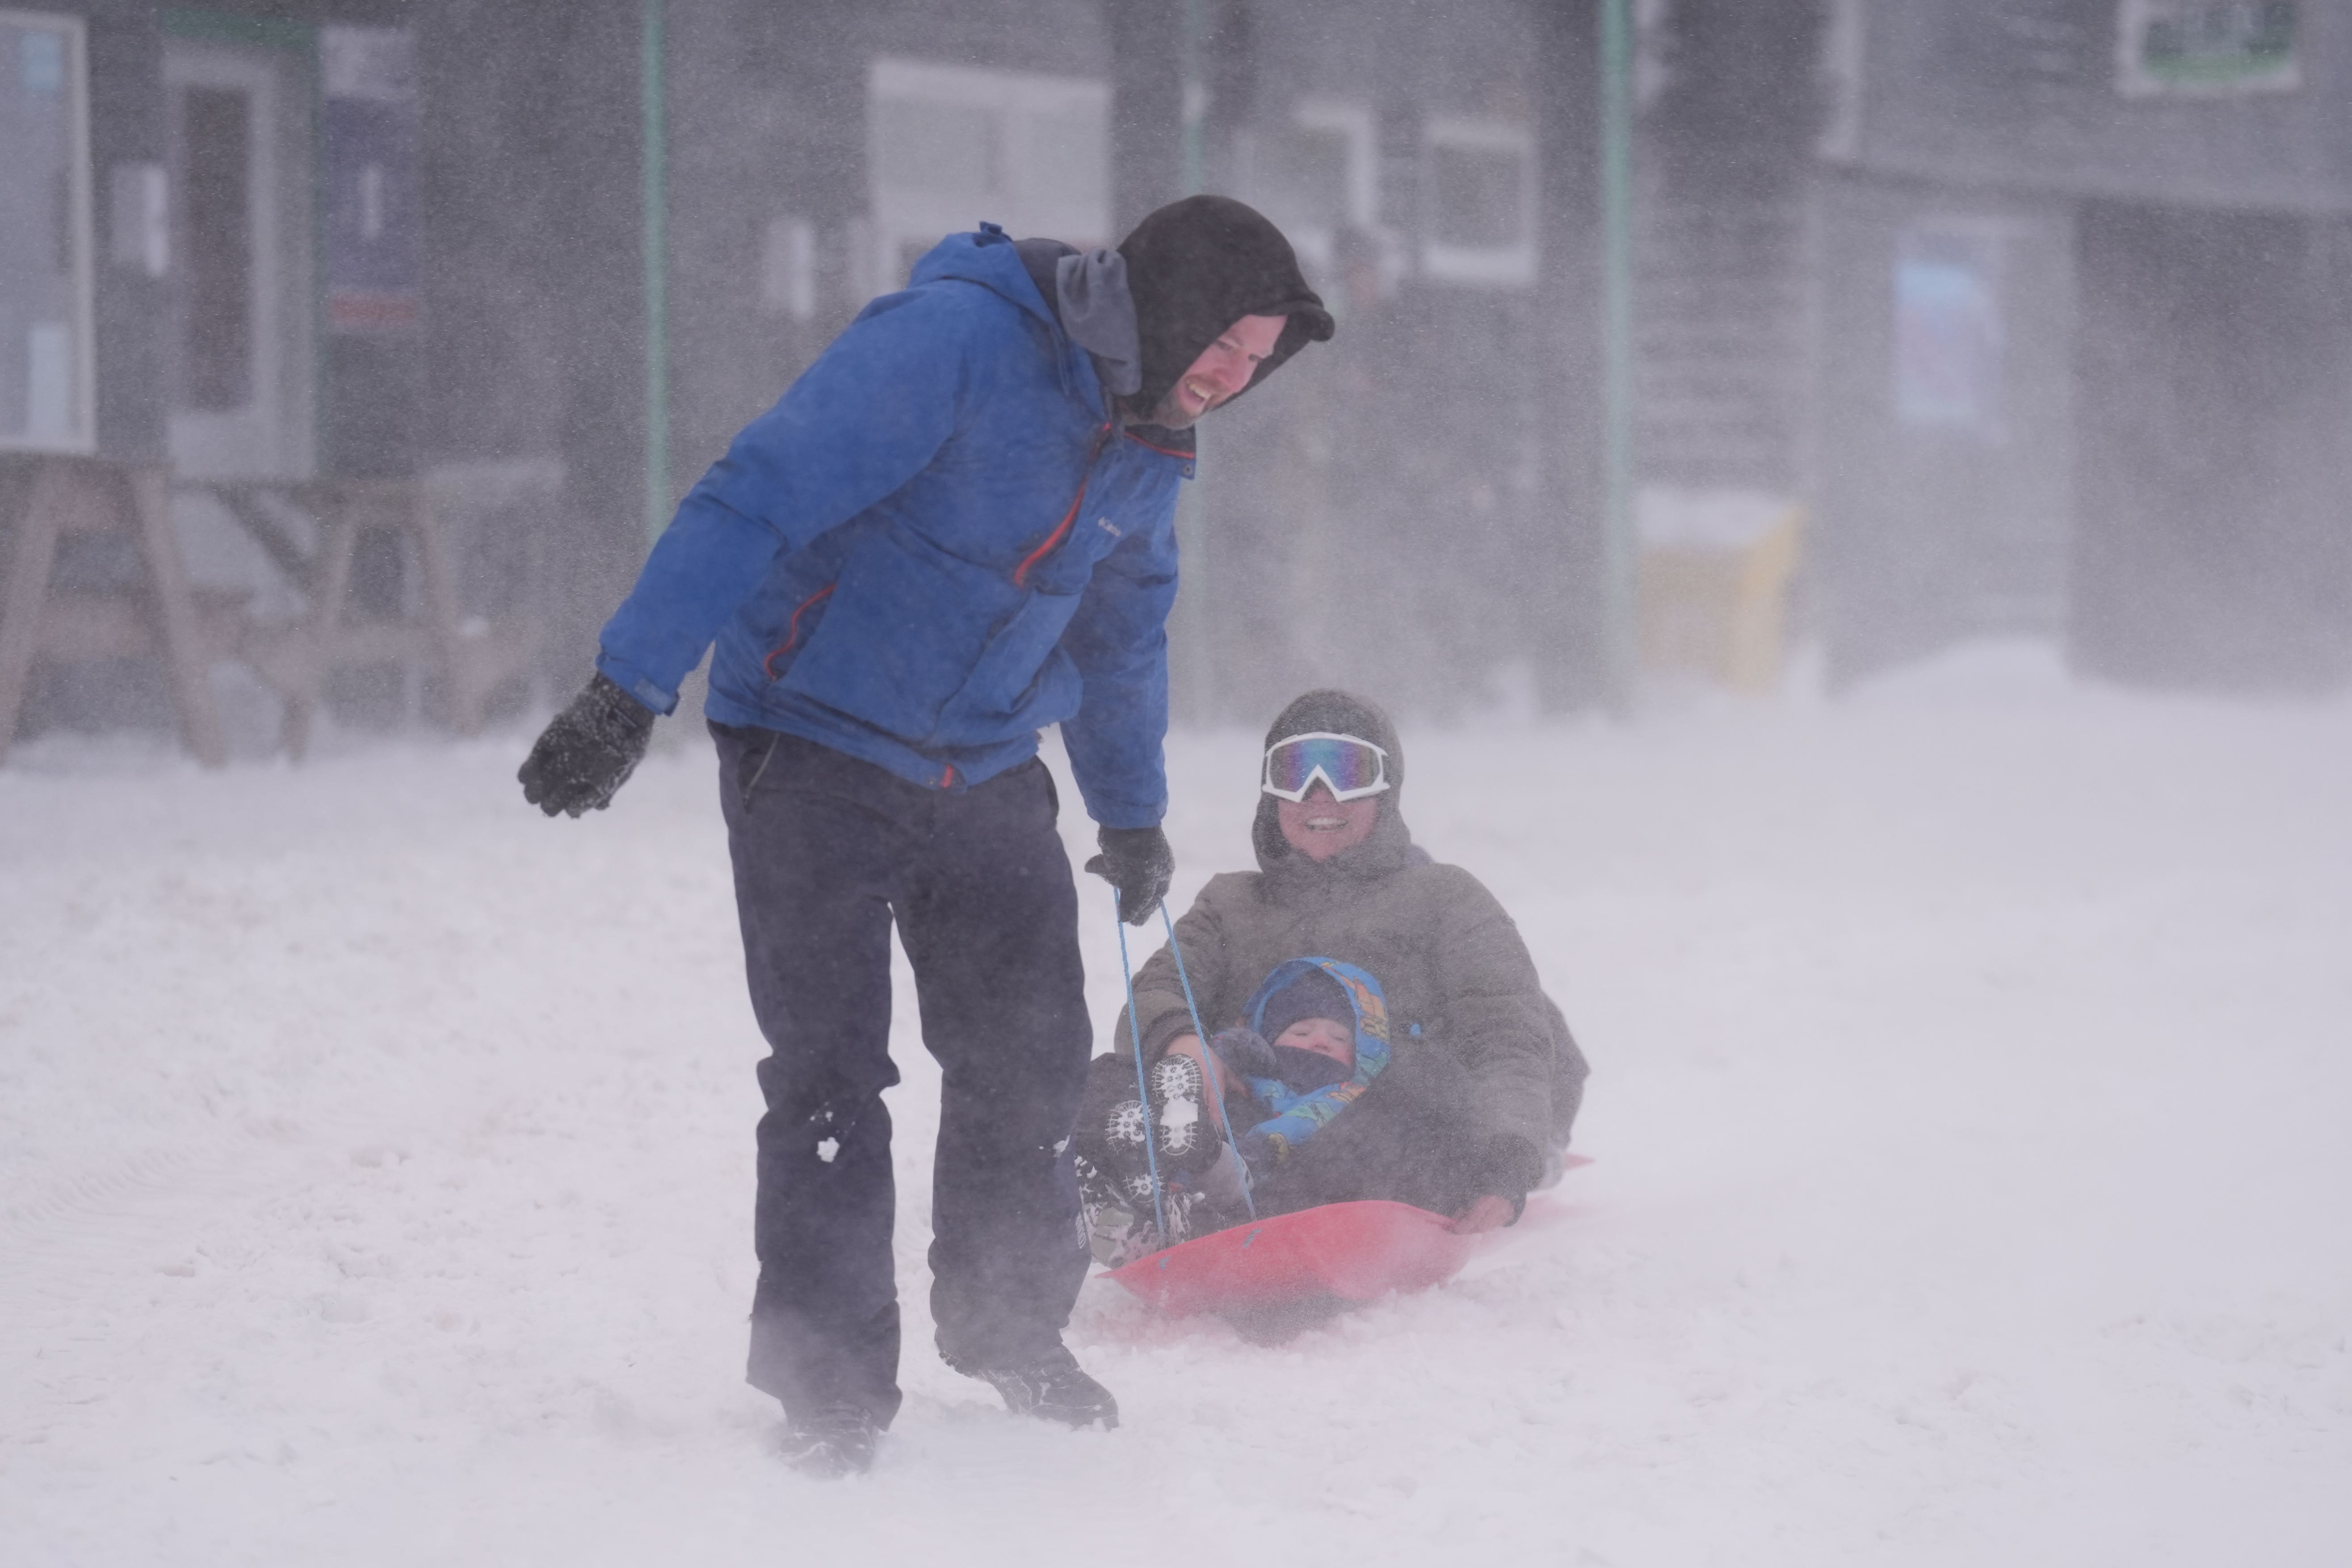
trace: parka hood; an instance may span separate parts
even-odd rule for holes
[[[1320,298],[1307,285],[1290,244],[1273,223],[1242,201],[1202,194],[1168,204],[1146,216],[1117,247],[1135,310],[1140,347],[1139,388],[1131,404],[1146,411],[1155,408],[1193,362],[1238,320],[1252,315],[1286,317],[1286,326],[1248,384],[1255,387],[1308,342],[1330,340],[1335,321]]]
[[[1385,877],[1406,866],[1427,862],[1431,858],[1413,843],[1400,810],[1406,769],[1401,742],[1391,720],[1378,705],[1346,691],[1327,689],[1309,691],[1289,703],[1266,731],[1259,756],[1277,741],[1293,735],[1320,731],[1352,735],[1383,748],[1390,788],[1376,797],[1379,816],[1367,840],[1318,863],[1292,848],[1281,834],[1276,799],[1260,791],[1251,837],[1260,868],[1278,893]]]

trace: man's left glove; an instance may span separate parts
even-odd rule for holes
[[[1162,830],[1157,826],[1140,828],[1099,827],[1097,837],[1101,853],[1089,859],[1083,869],[1108,880],[1118,890],[1118,918],[1128,924],[1141,925],[1160,904],[1171,884],[1173,868],[1172,852]]]
[[[551,817],[564,812],[576,818],[589,809],[604,809],[646,752],[656,715],[601,673],[546,727],[517,774],[527,799]]]

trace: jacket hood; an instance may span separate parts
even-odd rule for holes
[[[1156,407],[1192,363],[1237,321],[1248,315],[1285,316],[1286,325],[1248,384],[1254,387],[1308,342],[1330,340],[1334,321],[1319,297],[1307,286],[1291,245],[1276,226],[1244,202],[1205,194],[1168,204],[1145,217],[1118,247],[1135,309],[1140,348],[1140,384],[1133,405],[1148,412]]]
[[[998,225],[983,222],[976,232],[950,235],[916,261],[908,281],[909,288],[945,279],[974,282],[991,289],[1044,322],[1058,339],[1067,339],[1060,318],[1048,297],[1041,293],[1017,247]]]
[[[1318,863],[1292,848],[1281,834],[1276,799],[1260,792],[1251,837],[1258,865],[1278,893],[1385,877],[1407,865],[1427,862],[1431,857],[1413,844],[1400,810],[1406,765],[1400,740],[1389,717],[1378,705],[1347,691],[1328,689],[1309,691],[1292,701],[1269,727],[1259,754],[1281,739],[1297,734],[1321,731],[1352,735],[1383,748],[1390,788],[1376,797],[1379,815],[1367,840]]]

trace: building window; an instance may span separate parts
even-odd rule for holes
[[[184,401],[189,408],[215,411],[240,408],[252,401],[251,372],[253,325],[250,289],[253,191],[250,187],[253,132],[249,96],[230,89],[191,88],[179,99],[183,161],[184,300],[181,321]]]
[[[1494,285],[1531,285],[1537,279],[1535,157],[1532,133],[1525,128],[1499,121],[1437,117],[1429,121],[1426,133],[1423,269],[1432,278],[1458,282]]]
[[[403,219],[407,193],[380,174],[372,201],[363,168],[350,165],[349,111],[359,107],[340,90],[321,98],[311,37],[226,38],[168,31],[163,41],[162,119],[172,218],[166,443],[182,477],[243,479],[307,478],[314,462],[316,268],[323,248],[328,277],[352,282],[352,258],[414,232]],[[323,228],[316,219],[312,163],[323,121],[333,175]],[[331,299],[330,329],[349,330],[370,316],[349,293]]]
[[[1377,169],[1372,116],[1363,105],[1325,100],[1301,102],[1288,120],[1254,128],[1242,138],[1243,184],[1253,204],[1279,226],[1310,269],[1328,276],[1335,265],[1337,241],[1350,227],[1369,237],[1377,222]]]
[[[87,451],[95,444],[91,332],[91,229],[85,37],[79,19],[0,9],[0,449]]]
[[[2117,37],[2117,89],[2125,96],[2191,95],[2210,96],[2294,89],[2302,84],[2297,58],[2298,7],[2294,0],[2121,0]]]
[[[883,58],[873,61],[869,79],[869,168],[879,288],[900,287],[916,259],[948,234],[971,231],[982,219],[997,223],[1014,237],[1048,237],[1085,248],[1110,242],[1108,87],[1100,81]]]

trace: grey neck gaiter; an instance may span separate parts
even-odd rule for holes
[[[1135,304],[1129,287],[1126,258],[1113,248],[1100,247],[1064,257],[1056,264],[1057,303],[1061,322],[1071,339],[1096,357],[1108,390],[1116,396],[1131,396],[1141,386],[1141,352]]]

